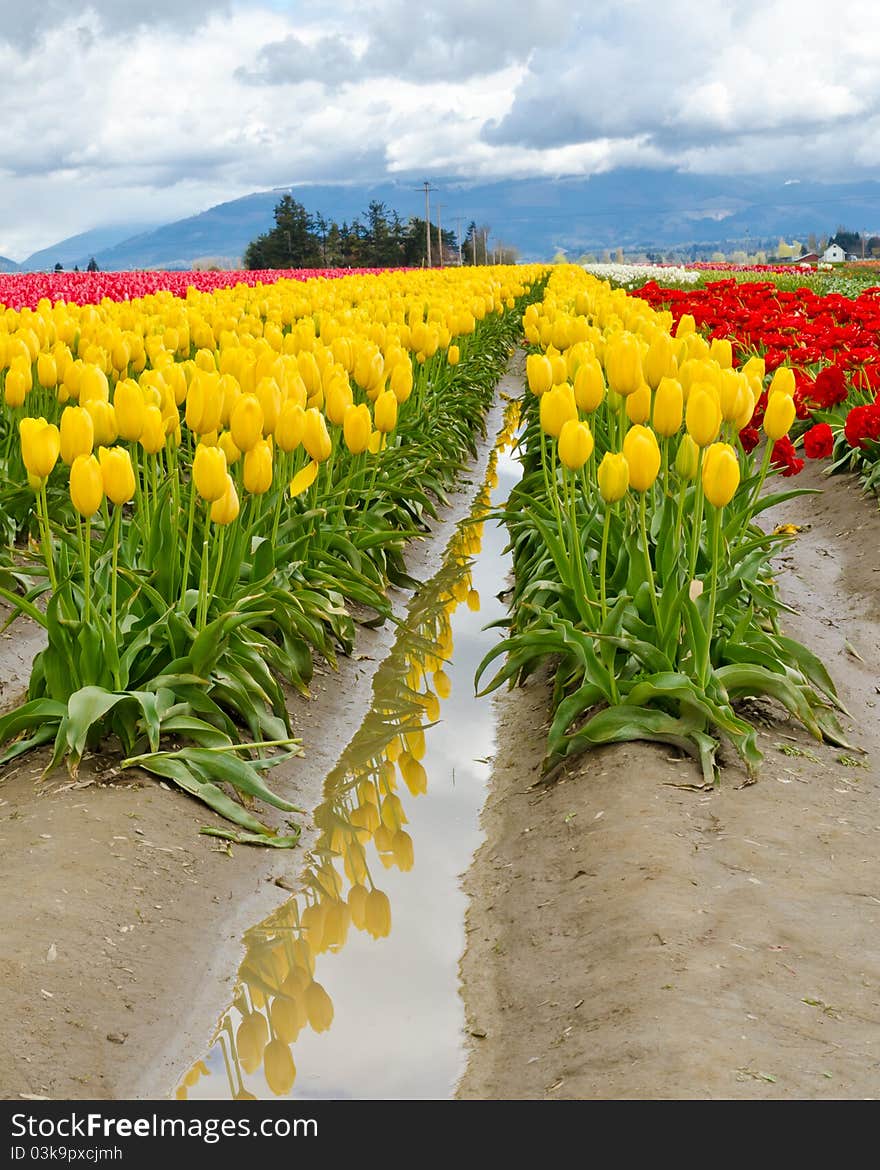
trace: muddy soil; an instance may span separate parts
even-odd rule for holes
[[[35,754],[0,778],[0,923],[0,1097],[43,1096],[56,1099],[170,1096],[182,1072],[205,1052],[220,1011],[226,1006],[241,957],[243,931],[289,897],[281,884],[298,873],[302,854],[234,846],[198,834],[202,825],[225,826],[210,810],[142,774],[119,773],[112,758],[86,758],[75,783],[63,772],[40,783],[45,758]],[[309,700],[291,697],[293,725],[305,744],[305,756],[273,771],[270,781],[286,798],[309,810],[318,803],[324,779],[369,708],[373,672],[392,645],[394,629],[360,629],[354,658],[340,659],[338,673],[320,666]],[[426,540],[414,542],[408,556],[409,573],[423,580],[435,572],[455,524],[465,515],[484,469],[502,414],[500,403],[490,414],[478,458]],[[0,644],[0,708],[7,709],[21,698],[41,632],[17,623]],[[401,613],[409,595],[399,591],[393,600]],[[500,388],[516,394],[520,381],[515,377]],[[298,818],[306,824],[302,845],[310,842],[309,818]]]
[[[469,945],[461,966],[472,1054],[458,1093],[462,1098],[874,1098],[880,1094],[880,524],[876,501],[863,498],[855,480],[838,477],[829,483],[811,466],[799,484],[827,488],[821,496],[792,501],[772,512],[771,522],[807,525],[778,563],[782,596],[800,612],[783,623],[824,658],[853,717],[850,736],[868,755],[817,744],[770,706],[762,709],[764,765],[759,783],[749,785],[732,760],[719,789],[705,791],[696,767],[659,746],[634,744],[595,751],[574,762],[551,787],[539,783],[549,697],[546,677],[498,699],[499,746],[484,824],[487,838],[466,878]]]

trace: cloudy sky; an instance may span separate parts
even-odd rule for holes
[[[873,0],[614,0],[453,0],[431,6],[404,0],[90,0],[0,0],[0,102],[5,126],[0,158],[0,252],[15,259],[74,232],[114,222],[164,222],[254,190],[309,181],[368,181],[390,176],[449,176],[485,180],[530,176],[587,175],[627,164],[705,172],[779,172],[839,180],[880,175],[880,48]]]

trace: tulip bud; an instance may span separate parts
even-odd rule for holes
[[[332,1001],[323,986],[313,980],[309,984],[303,993],[303,997],[309,1023],[315,1032],[320,1033],[327,1030],[332,1023],[334,1015]],[[370,900],[376,891],[368,893],[366,906],[367,928],[372,935],[370,928]],[[390,932],[390,903],[388,913],[388,929],[384,933]],[[374,933],[373,937],[384,937]],[[374,910],[374,915],[378,912]]]
[[[680,441],[675,462],[676,471],[681,478],[689,481],[694,479],[697,473],[700,449],[688,433],[685,433]]]
[[[731,341],[728,339],[714,338],[710,345],[710,358],[716,361],[722,370],[731,369],[733,360]]]
[[[692,390],[688,400],[686,415],[687,430],[696,443],[701,447],[707,446],[717,438],[721,424],[721,412],[717,396],[713,388],[703,383],[697,383]]]
[[[389,386],[399,404],[406,402],[410,397],[413,387],[413,371],[411,361],[408,356],[403,360],[398,362],[392,369]]]
[[[239,516],[240,504],[235,484],[231,476],[227,472],[224,493],[212,503],[210,513],[211,521],[222,526],[230,524]]]
[[[793,398],[783,391],[769,395],[764,417],[763,425],[765,433],[770,440],[775,442],[787,434],[796,416],[796,409]]]
[[[589,428],[586,424],[575,419],[568,419],[562,426],[558,440],[558,451],[560,460],[567,469],[574,471],[580,470],[590,457],[594,448],[594,442],[592,434]]]
[[[117,383],[114,393],[113,404],[118,434],[122,439],[133,442],[140,439],[144,424],[145,402],[143,391],[135,380],[127,379]]]
[[[734,421],[742,415],[747,405],[753,402],[747,378],[740,373],[726,368],[722,373],[720,392],[720,403],[723,421]]]
[[[455,367],[460,362],[460,347],[454,344],[449,346],[446,357],[448,365]]]
[[[635,425],[628,430],[624,438],[623,453],[629,468],[629,485],[637,491],[642,492],[646,491],[653,485],[659,471],[661,462],[661,454],[655,434],[649,429],[640,425]]]
[[[220,376],[215,373],[208,373],[199,368],[195,372],[186,394],[185,421],[190,430],[199,435],[217,430],[220,424],[224,398],[220,383]]]
[[[573,387],[577,406],[579,410],[585,413],[593,413],[603,401],[605,394],[605,380],[601,365],[596,357],[589,357],[579,365],[575,374]]]
[[[325,407],[327,417],[333,426],[342,426],[346,409],[353,404],[353,395],[348,381],[338,378],[332,381],[326,392]]]
[[[251,494],[260,495],[265,493],[271,487],[273,475],[273,467],[272,450],[268,441],[260,440],[251,448],[245,452],[243,463],[243,481],[245,489]]]
[[[387,434],[394,430],[397,424],[397,399],[392,391],[388,390],[381,393],[376,400],[374,408],[374,423],[377,431],[383,434]]]
[[[22,458],[27,472],[32,476],[41,481],[48,477],[57,462],[60,451],[60,436],[57,426],[47,423],[44,417],[20,419],[19,426]]]
[[[70,471],[69,489],[72,503],[79,514],[88,520],[97,513],[104,497],[104,481],[98,460],[92,454],[81,454],[74,459]]]
[[[6,374],[4,389],[4,402],[11,408],[17,408],[23,406],[31,381],[29,375],[30,371],[14,366],[9,368]]]
[[[740,372],[746,375],[749,379],[756,378],[761,383],[766,373],[766,366],[765,359],[756,355],[752,355],[740,368]]]
[[[296,1069],[293,1057],[288,1044],[280,1038],[274,1038],[267,1044],[263,1054],[263,1066],[265,1078],[269,1088],[276,1096],[285,1097],[290,1094],[296,1079]]]
[[[625,399],[625,407],[628,419],[635,424],[645,424],[650,419],[651,405],[651,390],[647,382],[643,382],[639,389]]]
[[[196,449],[192,469],[192,479],[198,493],[206,502],[213,502],[220,499],[226,493],[228,479],[226,457],[219,447],[199,443]]]
[[[262,377],[255,388],[255,396],[259,402],[263,412],[263,436],[273,433],[278,421],[282,405],[282,397],[281,390],[275,378],[269,377]]]
[[[599,490],[603,500],[607,503],[615,503],[622,499],[626,493],[629,483],[629,466],[624,454],[606,452],[600,464],[597,475]]]
[[[218,438],[217,444],[226,457],[227,468],[233,466],[241,457],[241,452],[235,443],[229,431],[224,431]]]
[[[683,414],[683,390],[681,384],[675,378],[663,377],[657,386],[654,400],[652,424],[655,432],[665,437],[669,437],[677,433],[681,426]]]
[[[779,366],[774,373],[770,385],[768,392],[768,399],[780,392],[790,398],[794,395],[796,388],[796,384],[793,371],[789,367],[783,366]]]
[[[639,389],[643,382],[641,350],[638,338],[631,333],[619,332],[611,336],[606,344],[604,359],[606,376],[609,388],[625,397]]]
[[[56,362],[52,354],[41,352],[37,360],[37,375],[40,385],[47,389],[54,389],[57,383],[58,377]]]
[[[325,461],[330,455],[332,448],[332,443],[323,414],[315,408],[310,408],[304,413],[302,443],[310,458],[318,463]],[[393,402],[396,411],[396,400],[391,392],[387,392]]]
[[[553,437],[558,437],[566,421],[578,419],[577,408],[572,387],[567,384],[555,386],[549,391],[542,395],[540,401],[540,419],[542,430]]]
[[[343,420],[343,432],[346,445],[353,455],[361,454],[368,447],[372,426],[372,421],[368,406],[363,403],[356,406],[352,404],[346,408]]]
[[[97,398],[86,400],[84,408],[92,418],[95,446],[108,446],[116,442],[118,434],[114,408],[109,403]]]
[[[66,407],[62,413],[60,425],[60,452],[63,462],[71,466],[77,457],[92,454],[94,442],[94,425],[90,414],[82,407]]]
[[[233,408],[230,417],[230,430],[236,446],[243,452],[248,452],[262,439],[264,420],[263,410],[257,397],[252,394],[245,394],[240,397]]]
[[[305,412],[300,404],[289,398],[282,406],[275,429],[275,440],[280,450],[289,453],[295,450],[302,441],[305,424]]]
[[[526,369],[528,385],[532,393],[537,396],[542,396],[553,386],[553,369],[549,358],[542,354],[529,354],[526,360]]]
[[[721,508],[727,505],[733,497],[739,485],[740,479],[740,469],[735,450],[727,443],[714,443],[705,450],[702,471],[702,483],[705,496],[714,507]]]
[[[78,389],[80,404],[84,406],[91,401],[109,402],[109,384],[105,373],[95,364],[83,364]]]
[[[108,499],[118,506],[130,501],[135,495],[135,477],[128,450],[118,446],[110,448],[101,445],[98,452],[99,463],[103,479],[104,491]]]
[[[684,337],[695,332],[696,326],[693,315],[685,313],[681,317],[677,326],[675,336],[677,338]]]
[[[653,336],[643,362],[645,379],[652,390],[656,390],[663,378],[674,376],[677,367],[674,352],[673,341],[669,334],[659,329]]]
[[[368,894],[365,907],[366,928],[368,933],[375,939],[385,937],[390,933],[391,925],[391,911],[389,899],[385,893],[377,888],[373,888]]]
[[[141,447],[148,454],[157,454],[164,449],[166,442],[166,434],[165,423],[158,405],[151,404],[144,407],[143,422],[140,438]]]

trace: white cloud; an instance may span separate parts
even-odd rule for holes
[[[594,1],[589,9],[558,0],[455,0],[418,12],[408,0],[287,4],[282,0],[157,0],[145,6],[139,0],[46,1],[12,6],[0,24],[0,93],[6,133],[0,163],[0,252],[18,258],[58,237],[103,223],[176,218],[256,189],[302,182],[376,180],[388,175],[439,175],[464,179],[594,174],[623,166],[673,167],[691,172],[807,174],[837,180],[876,172],[880,164],[880,43],[870,35],[875,7],[869,0],[841,0],[835,5],[778,0]]]

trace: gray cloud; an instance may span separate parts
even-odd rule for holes
[[[358,58],[347,41],[338,34],[323,36],[310,45],[293,33],[281,40],[267,44],[259,52],[253,68],[239,67],[235,72],[236,78],[246,84],[263,85],[296,84],[308,81],[315,81],[334,87],[353,77],[358,67]]]
[[[222,15],[231,9],[230,0],[86,0],[8,0],[2,4],[2,20],[0,24],[0,40],[21,48],[32,48],[52,29],[63,24],[79,24],[85,37],[91,37],[91,25],[97,19],[104,34],[117,34],[155,25],[171,25],[181,31],[188,31],[200,25],[211,15]]]

